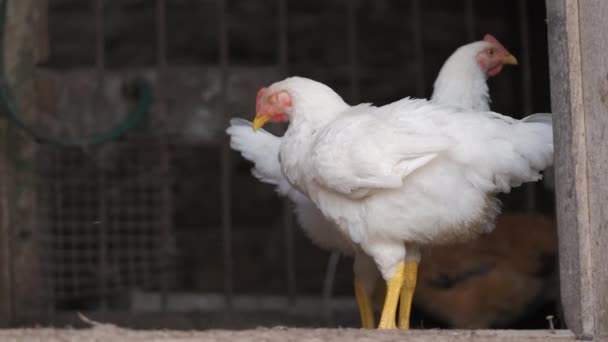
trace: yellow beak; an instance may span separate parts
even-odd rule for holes
[[[261,115],[261,117],[258,113],[255,118],[252,125],[254,131],[256,131],[260,128],[264,126],[265,124],[271,117],[270,115]]]
[[[517,61],[516,57],[510,54],[503,60],[503,64],[508,65],[518,65],[518,61]]]

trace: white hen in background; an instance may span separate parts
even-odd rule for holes
[[[430,100],[436,103],[468,109],[486,111],[490,109],[490,99],[487,81],[488,77],[496,76],[502,69],[504,65],[517,65],[517,60],[497,39],[490,34],[486,34],[482,40],[465,45],[457,49],[444,63],[434,83],[434,90]]]
[[[286,195],[294,202],[297,220],[308,237],[320,247],[349,256],[356,256],[354,262],[355,284],[355,292],[361,315],[362,327],[370,329],[375,327],[371,297],[377,280],[380,276],[376,264],[364,253],[356,253],[356,247],[331,223],[323,215],[309,199],[291,186],[281,172],[278,157],[281,139],[264,130],[252,131],[250,121],[240,119],[233,119],[227,132],[231,135],[231,145],[233,149],[240,151],[244,158],[255,163],[252,174],[263,182],[276,185],[278,194]],[[466,109],[485,110],[489,108],[489,93],[486,78],[497,75],[505,64],[517,64],[517,60],[493,36],[486,34],[483,40],[474,42],[458,48],[444,63],[435,82],[432,101],[449,105],[458,106]],[[262,91],[258,95],[258,100],[264,95]]]
[[[407,98],[382,107],[366,104],[350,107],[332,89],[321,83],[301,77],[291,77],[262,90],[253,126],[256,130],[269,121],[290,123],[282,140],[279,154],[282,172],[292,185],[311,199],[324,215],[351,241],[373,258],[387,284],[387,291],[379,328],[394,328],[397,304],[401,293],[402,309],[399,326],[409,329],[409,316],[421,246],[469,239],[492,229],[495,218],[500,210],[495,194],[541,178],[540,171],[551,165],[553,157],[551,114],[538,114],[519,120],[491,112],[479,112],[433,104],[425,100]]]

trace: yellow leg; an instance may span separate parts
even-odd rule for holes
[[[356,300],[358,305],[361,319],[362,327],[365,329],[374,329],[375,327],[373,308],[372,304],[371,297],[364,289],[360,281],[356,275],[354,284],[355,294]]]
[[[396,329],[395,317],[400,294],[404,280],[404,262],[400,262],[397,267],[397,269],[392,277],[387,283],[386,295],[381,317],[380,323],[378,327],[380,329]]]
[[[413,261],[405,262],[404,273],[404,280],[402,289],[401,294],[399,316],[399,329],[408,330],[409,328],[411,308],[413,297],[417,279],[418,263]]]

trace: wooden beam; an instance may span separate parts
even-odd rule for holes
[[[590,290],[593,294],[594,336],[608,336],[608,264],[605,260],[608,246],[608,144],[606,133],[608,133],[608,24],[606,20],[608,16],[608,2],[604,0],[579,1],[579,15],[580,21],[582,77],[584,116],[586,129],[588,193],[589,209],[590,250],[592,282]]]
[[[556,208],[559,230],[560,267],[562,298],[566,324],[580,338],[608,337],[608,265],[605,254],[608,247],[608,207],[608,148],[605,138],[608,127],[608,23],[605,19],[608,15],[608,3],[604,0],[552,0],[546,2],[547,10],[552,102],[552,108],[554,113],[556,198]]]
[[[36,240],[38,226],[35,221],[36,183],[34,168],[36,152],[36,144],[33,139],[8,121],[3,120],[0,132],[0,162],[2,166],[0,173],[1,196],[0,201],[0,268],[0,326],[9,326],[14,322],[18,313],[43,312],[45,307],[42,291],[47,289],[43,283],[38,245]],[[33,83],[34,67],[37,58],[43,59],[46,53],[44,48],[38,50],[37,45],[44,41],[43,34],[35,32],[39,22],[45,19],[43,3],[35,0],[12,0],[7,2],[7,13],[5,27],[5,44],[3,48],[5,62],[4,69],[18,107],[25,120],[32,122],[36,121],[34,81]]]

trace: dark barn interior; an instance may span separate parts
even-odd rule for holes
[[[24,236],[27,252],[19,280],[30,290],[13,309],[14,325],[80,325],[75,312],[86,312],[90,317],[138,328],[247,328],[261,325],[314,326],[359,326],[359,318],[353,297],[351,259],[337,257],[313,245],[297,226],[290,213],[292,207],[250,174],[251,164],[227,148],[225,132],[228,117],[253,118],[256,90],[288,75],[308,76],[332,87],[350,103],[369,102],[381,105],[408,96],[430,97],[435,76],[447,57],[458,47],[492,33],[521,61],[489,80],[493,111],[519,118],[534,112],[550,112],[545,1],[339,0],[279,1],[195,0],[51,0],[41,10],[40,29],[31,45],[47,51],[33,61],[30,104],[18,100],[19,119],[32,129],[19,139],[34,152],[23,172],[30,176],[32,218]],[[549,314],[559,322],[557,251],[551,179],[502,195],[504,210],[495,234],[469,244],[429,251],[428,263],[421,265],[421,286],[414,303],[413,327],[546,329]],[[146,106],[145,91],[137,87],[140,78],[151,88],[151,105]],[[454,264],[454,255],[461,255],[463,264]],[[21,92],[16,81],[11,79],[14,92]],[[35,135],[44,143],[33,143]]]

